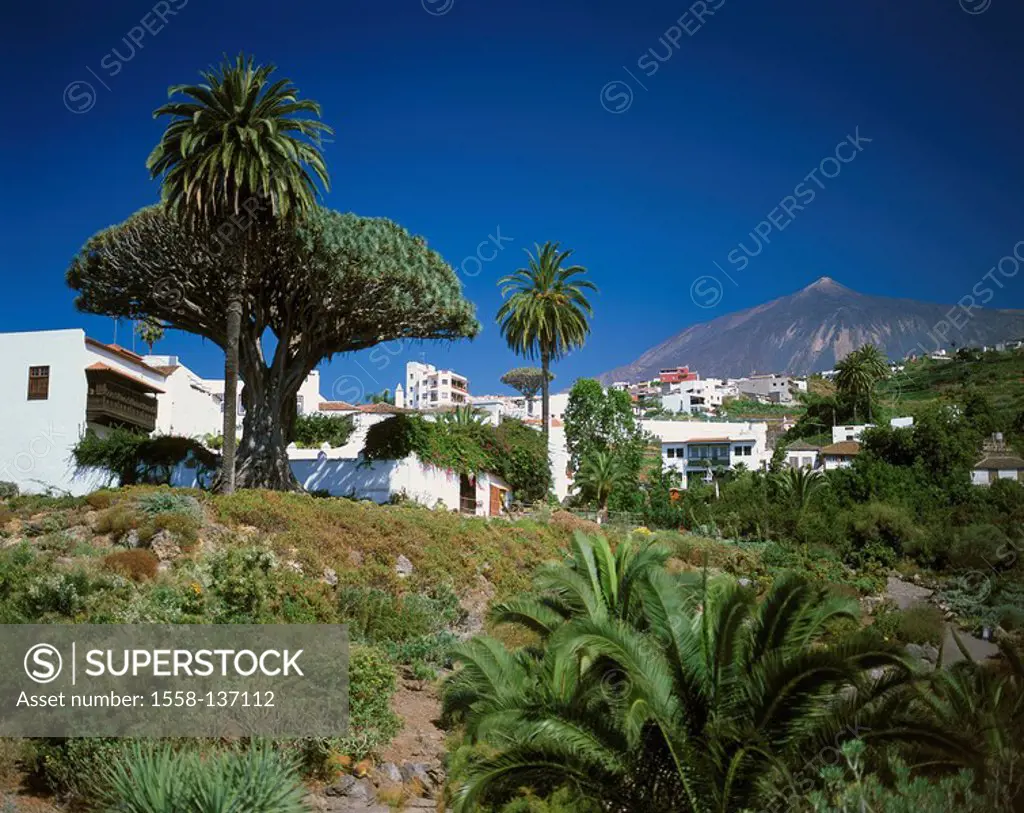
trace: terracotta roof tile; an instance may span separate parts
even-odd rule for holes
[[[843,456],[854,456],[860,453],[861,444],[855,441],[843,441],[820,448],[820,453],[824,455]]]
[[[86,371],[103,372],[107,372],[127,380],[154,393],[164,393],[164,390],[151,384],[144,380],[135,377],[117,369],[100,362],[96,362],[86,367]]]

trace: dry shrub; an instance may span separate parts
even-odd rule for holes
[[[555,512],[552,516],[550,521],[553,526],[562,530],[572,532],[578,530],[588,533],[601,533],[601,527],[595,522],[581,518],[567,511],[561,510]]]
[[[10,522],[14,515],[10,510],[4,507],[0,507],[0,528],[4,527],[8,522]]]
[[[139,538],[143,543],[147,543],[161,531],[166,531],[172,534],[181,547],[186,552],[194,548],[198,539],[198,533],[201,525],[200,521],[191,515],[175,512],[162,512],[152,516],[139,527]]]
[[[156,576],[159,560],[152,551],[145,549],[132,549],[108,554],[103,561],[104,567],[108,570],[126,575],[134,581],[139,582],[152,579]]]
[[[101,510],[109,508],[112,504],[113,500],[113,496],[111,492],[106,490],[99,490],[85,497],[87,503],[94,509]]]
[[[142,521],[139,513],[126,503],[118,503],[103,511],[96,517],[95,528],[98,533],[105,534],[110,534],[116,538],[120,538],[130,530],[137,529]]]

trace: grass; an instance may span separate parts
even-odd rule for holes
[[[906,364],[905,370],[882,383],[878,390],[883,399],[909,405],[925,403],[938,400],[962,386],[973,386],[989,400],[994,409],[1000,412],[1009,412],[1019,409],[1024,396],[1024,354],[1016,351],[984,353],[978,360],[968,361],[953,359],[949,361],[935,361],[924,359]]]

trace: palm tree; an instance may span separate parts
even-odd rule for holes
[[[586,273],[586,269],[580,265],[563,266],[573,252],[569,250],[561,251],[559,243],[549,241],[542,246],[535,245],[536,255],[527,250],[528,266],[502,278],[499,283],[504,301],[496,317],[503,335],[511,349],[518,354],[530,359],[540,358],[541,364],[542,422],[545,438],[549,430],[550,405],[549,400],[550,364],[575,348],[582,347],[590,330],[588,319],[592,316],[592,307],[585,295],[586,291],[597,292],[596,286],[589,280],[573,278]]]
[[[792,789],[815,773],[821,750],[854,739],[883,744],[926,733],[950,750],[963,744],[925,722],[895,722],[894,709],[904,707],[916,676],[904,655],[866,633],[830,645],[823,636],[833,621],[857,617],[857,603],[795,577],[779,578],[761,603],[737,584],[704,588],[698,603],[690,602],[688,591],[662,574],[648,577],[640,618],[595,614],[584,607],[543,637],[542,646],[512,651],[490,638],[475,639],[455,650],[462,667],[445,685],[445,710],[463,718],[468,738],[488,746],[454,791],[457,812],[508,800],[525,784],[542,794],[568,785],[609,813],[648,810],[664,813],[732,813],[763,808],[774,790]]]
[[[818,492],[830,483],[821,472],[803,468],[783,470],[774,477],[774,481],[780,493],[793,504],[799,515],[803,513]]]
[[[147,346],[151,355],[155,343],[161,340],[165,334],[165,327],[159,320],[149,317],[145,317],[135,323],[135,333]]]
[[[595,451],[583,460],[575,478],[575,487],[590,500],[597,504],[598,520],[607,515],[607,505],[612,492],[621,484],[628,479],[628,473],[614,454],[607,451]]]
[[[872,394],[876,383],[888,376],[889,368],[886,358],[877,347],[871,344],[866,344],[849,354],[836,364],[836,384],[840,393],[851,399],[854,411],[854,420],[856,420],[858,402],[866,401],[868,421],[872,420]]]
[[[327,170],[319,148],[322,134],[332,132],[325,123],[296,114],[321,115],[317,102],[299,99],[291,80],[281,79],[269,84],[274,65],[255,66],[253,59],[240,54],[233,63],[226,59],[218,68],[201,72],[203,84],[172,86],[168,97],[184,96],[158,108],[153,117],[167,116],[171,119],[146,164],[154,178],[161,177],[164,204],[189,224],[212,231],[227,264],[225,348],[224,439],[221,487],[225,492],[234,491],[240,332],[244,313],[250,259],[258,233],[271,223],[300,215],[314,206],[318,195],[316,180],[329,189]]]

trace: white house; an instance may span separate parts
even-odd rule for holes
[[[845,441],[859,441],[864,432],[870,428],[874,428],[875,424],[865,424],[861,425],[832,426],[832,439],[834,445]]]
[[[800,388],[797,380],[788,376],[776,374],[766,374],[737,379],[735,383],[741,394],[772,403],[789,404],[796,400],[791,390]]]
[[[75,494],[85,494],[101,484],[87,477],[75,478],[71,450],[88,428],[102,435],[112,427],[126,427],[149,433],[157,427],[158,397],[165,393],[165,375],[144,362],[141,356],[116,345],[107,345],[89,338],[79,329],[0,334],[0,375],[7,384],[0,402],[0,480],[16,483],[24,492],[40,492],[50,488]]]
[[[861,445],[858,441],[843,440],[821,448],[820,453],[821,464],[826,471],[851,467],[854,458],[860,453]]]
[[[158,408],[156,431],[160,434],[171,434],[201,439],[207,435],[219,435],[222,430],[222,406],[223,382],[219,394],[203,379],[182,363],[177,356],[158,355],[148,355],[142,358],[146,364],[161,372],[164,376],[163,392],[157,396]]]
[[[686,487],[688,475],[697,474],[703,477],[709,466],[734,468],[741,463],[749,469],[764,469],[771,458],[767,445],[767,424],[763,422],[698,422],[676,421],[643,421],[642,428],[658,438],[661,444],[663,465],[682,473],[683,487]]]
[[[983,456],[974,466],[972,472],[972,483],[976,485],[987,486],[1000,479],[1006,479],[1024,482],[1024,459],[1014,453],[1006,444],[1001,433],[996,433],[983,445]]]
[[[417,409],[429,409],[459,405],[467,403],[469,392],[468,380],[463,376],[451,370],[438,370],[434,365],[411,361],[406,363],[406,374],[404,385],[400,383],[396,389],[396,405],[398,401],[398,390],[402,389],[402,406]]]
[[[821,447],[799,440],[787,446],[785,450],[787,467],[794,469],[806,469],[815,470],[821,465],[820,456]]]

